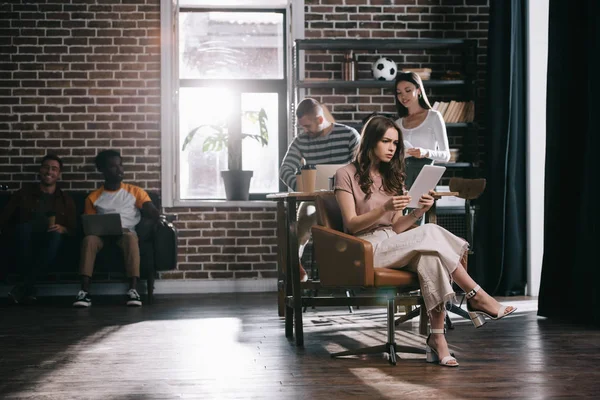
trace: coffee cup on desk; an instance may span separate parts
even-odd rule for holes
[[[316,183],[316,166],[309,164],[302,166],[301,171],[303,191],[309,193],[314,192]]]
[[[302,172],[300,168],[296,171],[296,176],[295,174],[296,180],[296,192],[303,192],[303,187]]]

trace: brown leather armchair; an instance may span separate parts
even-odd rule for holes
[[[387,344],[336,353],[331,357],[362,354],[387,353],[391,364],[396,365],[396,352],[403,352],[425,354],[425,349],[398,345],[395,341],[395,322],[394,317],[396,306],[404,306],[406,314],[397,320],[396,324],[420,315],[420,334],[426,334],[428,320],[422,296],[409,293],[420,288],[417,275],[412,272],[385,268],[373,268],[373,249],[371,243],[351,235],[343,233],[343,225],[341,211],[334,195],[329,193],[317,196],[316,201],[318,224],[312,228],[315,261],[318,267],[321,287],[345,289],[352,288],[368,288],[383,289],[387,302],[387,329],[388,333]]]

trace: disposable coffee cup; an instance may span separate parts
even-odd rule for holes
[[[48,221],[48,227],[55,225],[55,221],[56,221],[55,217],[55,213],[51,212],[49,212],[46,214]]]
[[[301,170],[299,169],[296,174],[296,191],[298,192],[302,192],[304,191],[303,186],[303,182]]]
[[[302,167],[302,181],[303,191],[309,193],[314,192],[316,184],[316,165],[306,165]]]

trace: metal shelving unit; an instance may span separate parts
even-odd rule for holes
[[[475,40],[451,39],[300,39],[295,41],[292,61],[294,74],[292,103],[291,108],[293,119],[295,114],[295,106],[298,101],[298,89],[334,89],[391,88],[392,84],[390,81],[381,81],[368,79],[351,81],[341,80],[307,79],[301,79],[299,65],[301,56],[300,52],[304,50],[321,51],[331,53],[337,53],[347,51],[364,51],[373,53],[395,51],[406,49],[415,50],[438,49],[457,49],[461,52],[462,69],[465,79],[457,80],[424,80],[423,83],[426,88],[456,88],[465,100],[474,99],[476,94],[475,88],[477,45]],[[452,169],[459,168],[472,168],[478,166],[477,135],[478,127],[476,123],[447,123],[447,129],[464,130],[465,143],[469,143],[472,148],[463,152],[469,162],[460,162],[440,164]]]

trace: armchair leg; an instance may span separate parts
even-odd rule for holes
[[[354,296],[353,295],[351,291],[349,290],[347,290],[345,291],[346,297],[350,298]],[[353,312],[353,308],[352,306],[348,306],[349,312],[350,313],[352,314],[354,311]]]
[[[419,354],[425,354],[425,349],[416,347],[399,345],[395,342],[394,298],[392,297],[388,298],[387,321],[387,343],[381,345],[358,349],[345,351],[332,354],[331,357],[333,358],[351,355],[370,354],[384,353],[391,365],[396,365],[397,361],[397,354],[395,353],[401,352]]]
[[[446,319],[446,324],[448,329],[454,329],[453,323],[452,322],[448,314],[448,312],[452,312],[468,320],[470,319],[468,312],[463,309],[455,304],[451,304],[446,306],[447,311],[445,321]]]
[[[152,271],[148,274],[147,283],[147,300],[148,304],[153,304],[154,302],[154,294],[155,276],[154,271]]]

